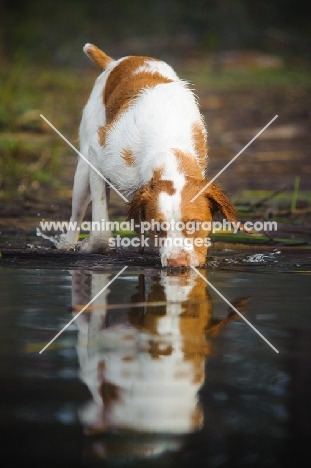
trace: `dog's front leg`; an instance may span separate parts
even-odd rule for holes
[[[77,167],[74,178],[72,201],[72,212],[69,225],[67,232],[56,237],[54,241],[55,244],[58,249],[66,249],[74,247],[77,243],[79,238],[80,228],[85,212],[90,200],[90,186],[89,177],[90,167],[88,163],[79,156]]]
[[[95,170],[91,168],[89,174],[92,208],[92,220],[90,234],[88,238],[78,244],[79,250],[86,252],[99,253],[106,252],[109,247],[109,239],[112,235],[111,230],[106,228],[106,224],[109,220],[108,209],[108,195],[107,184],[103,178]],[[89,159],[92,165],[96,167],[97,163],[96,152],[91,146],[89,152]]]

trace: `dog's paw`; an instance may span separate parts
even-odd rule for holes
[[[75,247],[75,244],[74,244],[69,240],[67,235],[64,233],[62,234],[56,235],[52,238],[51,239],[57,249],[67,250]]]

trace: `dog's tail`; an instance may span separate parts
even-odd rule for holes
[[[83,48],[83,50],[87,56],[93,60],[102,70],[105,70],[110,62],[112,62],[114,59],[105,54],[104,52],[94,45],[92,44],[87,43]]]

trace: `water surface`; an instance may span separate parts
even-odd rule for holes
[[[14,261],[3,262],[0,270],[2,325],[0,329],[2,358],[0,366],[3,457],[10,462],[5,466],[18,466],[28,461],[41,466],[222,467],[284,467],[290,461],[294,467],[301,459],[310,457],[311,416],[311,365],[310,254],[287,256],[275,254],[222,254],[211,259],[210,269],[200,271],[206,279],[234,305],[279,352],[278,354],[193,271],[170,272],[156,268],[128,267],[82,314],[78,312],[121,270],[121,266],[107,266],[100,269],[47,267]],[[43,352],[38,353],[74,317],[73,323]]]

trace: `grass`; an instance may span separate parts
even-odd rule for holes
[[[28,140],[22,138],[18,135],[13,133],[8,133],[0,135],[0,152],[1,156],[0,167],[0,198],[14,198],[22,196],[24,192],[30,189],[38,189],[40,185],[52,183],[53,177],[59,166],[59,161],[63,151],[59,144],[51,140],[47,142],[46,139],[32,137]]]
[[[245,190],[237,192],[232,196],[232,202],[240,215],[248,215],[253,213],[255,215],[261,212],[265,212],[269,210],[274,212],[274,219],[276,219],[279,213],[282,219],[282,213],[294,213],[298,214],[300,210],[310,211],[311,201],[311,192],[299,190],[299,178],[295,177],[295,183],[292,190],[285,190],[275,195],[273,191],[263,190]]]
[[[202,61],[194,70],[185,68],[181,73],[185,79],[195,83],[197,87],[211,89],[215,91],[223,91],[245,89],[262,89],[274,87],[283,88],[310,88],[310,71],[297,68],[264,69],[256,68],[250,68],[231,70],[225,70],[214,72],[209,62]]]
[[[11,200],[21,198],[26,192],[40,189],[48,185],[57,186],[57,177],[63,158],[68,157],[73,153],[58,136],[56,136],[40,117],[40,112],[44,115],[74,143],[77,142],[77,131],[82,108],[87,98],[88,93],[92,86],[93,77],[85,75],[74,70],[60,69],[32,66],[19,59],[13,64],[1,68],[0,75],[0,199]]]

